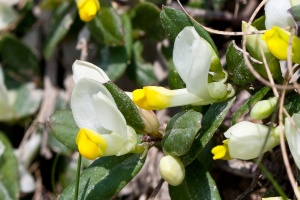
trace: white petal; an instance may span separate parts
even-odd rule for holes
[[[77,82],[71,96],[71,107],[74,119],[76,123],[79,128],[87,128],[95,131],[99,133],[110,133],[110,132],[104,129],[96,114],[92,96],[95,94],[97,94],[100,90],[104,93],[106,93],[106,96],[111,96],[107,98],[109,98],[113,99],[110,94],[102,84],[96,81],[89,79],[83,78]]]
[[[285,118],[285,133],[286,137],[289,147],[290,150],[296,164],[299,169],[300,169],[300,134],[299,130],[300,124],[300,114],[293,114],[293,117],[292,117],[297,127],[293,126],[291,122],[288,118]]]
[[[116,133],[112,132],[111,134],[104,134],[102,135],[105,139],[107,143],[107,148],[105,152],[104,153],[105,156],[116,155],[122,148],[124,144],[124,140],[123,137]]]
[[[120,156],[126,154],[133,151],[135,149],[137,142],[137,136],[135,130],[129,126],[127,126],[127,138],[124,144],[123,143],[122,149],[115,155]]]
[[[209,95],[207,86],[208,82],[208,74],[211,62],[212,54],[211,49],[208,43],[204,39],[199,36],[194,27],[185,27],[178,35],[175,41],[173,52],[173,60],[175,67],[183,81],[186,83],[187,90],[205,100],[213,99]]]
[[[104,71],[100,68],[88,62],[77,60],[73,63],[72,69],[73,71],[73,78],[76,84],[80,79],[85,78],[87,78],[92,79],[101,83],[106,83],[110,81],[110,80]]]
[[[289,26],[293,26],[295,25],[291,14],[288,11],[291,7],[290,1],[288,0],[268,0],[265,6],[265,17],[266,15],[265,25],[267,29],[271,29],[273,25],[274,26],[278,26],[283,28]]]
[[[110,130],[121,135],[126,139],[126,132],[127,130],[126,125],[126,121],[124,117],[120,111],[118,109],[115,103],[108,98],[105,94],[101,91],[93,95],[93,103],[95,110],[96,115],[99,122],[105,129]]]
[[[263,138],[267,135],[269,127],[263,125],[250,122],[246,121],[242,121],[229,128],[224,134],[226,138],[231,138],[232,136],[237,137],[254,136],[254,135],[257,136],[257,135]]]

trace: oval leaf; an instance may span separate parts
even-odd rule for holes
[[[177,35],[182,31],[184,27],[189,26],[194,26],[199,35],[207,41],[212,47],[218,56],[218,50],[209,34],[200,26],[193,21],[187,16],[183,12],[173,8],[172,7],[164,6],[161,12],[160,17],[162,25],[164,29],[169,36],[170,39],[173,43],[175,40]]]
[[[75,150],[77,150],[76,138],[79,130],[74,120],[71,110],[59,110],[50,116],[50,125],[53,134],[56,139],[69,148]]]
[[[221,198],[215,182],[207,170],[201,165],[199,161],[195,160],[192,164],[187,166],[186,169],[186,173],[184,181],[180,185],[175,187],[170,185],[169,186],[169,193],[172,200],[179,200],[194,199],[217,200],[221,200]]]
[[[187,153],[191,146],[198,131],[200,127],[201,117],[202,117],[201,113],[193,111],[194,110],[188,110],[190,111],[186,111],[179,113],[173,117],[166,128],[166,133],[162,141],[164,151],[169,153],[172,155],[181,156]]]
[[[18,199],[19,189],[18,165],[17,160],[13,151],[13,149],[9,141],[4,134],[0,132],[0,151],[5,150],[3,152],[3,153],[0,152],[0,199]]]
[[[106,200],[111,198],[136,176],[144,164],[144,160],[140,160],[140,155],[134,154],[128,154],[123,156],[112,156],[100,158],[95,161],[95,162],[82,172],[80,176],[79,189],[79,194],[78,199],[89,199]],[[74,199],[75,187],[75,180],[63,192],[60,197],[61,200],[68,199]]]
[[[93,20],[88,23],[88,27],[92,35],[98,42],[113,46],[119,45],[123,45],[124,43],[122,22],[120,17],[113,9],[109,0],[101,0],[100,2],[101,8],[100,10],[94,18]]]
[[[210,140],[217,129],[220,126],[228,112],[233,103],[235,99],[235,97],[234,97],[222,102],[214,104],[211,105],[203,117],[201,129],[199,130],[198,134],[195,139],[189,152],[183,156],[181,156],[181,160],[187,165],[191,163],[198,155],[203,149]]]

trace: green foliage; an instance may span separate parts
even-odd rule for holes
[[[18,170],[18,165],[17,160],[14,154],[13,149],[7,137],[1,132],[0,133],[0,164],[1,162],[0,169],[0,199],[13,200],[19,199],[18,198],[19,191]]]
[[[56,139],[69,148],[75,150],[77,150],[76,137],[79,130],[73,118],[73,116],[71,110],[59,110],[50,116],[50,124],[52,131],[52,132]]]
[[[96,199],[103,200],[112,198],[116,193],[120,190],[138,173],[144,164],[144,160],[140,160],[140,155],[134,154],[128,154],[130,155],[118,156],[112,156],[100,158],[95,161],[95,162],[82,172],[80,176],[79,193],[79,199]],[[60,197],[61,200],[68,199],[73,199],[75,190],[75,181],[67,187],[63,192]]]
[[[221,200],[221,198],[215,182],[209,173],[205,168],[199,161],[195,160],[195,161],[186,167],[186,175],[184,181],[180,185],[175,187],[170,185],[169,186],[169,190],[170,196],[172,200],[198,199],[200,199]]]
[[[140,115],[136,105],[135,105],[125,92],[119,89],[114,83],[110,82],[108,82],[105,86],[110,92],[112,95],[118,107],[118,108],[125,118],[128,125],[139,131],[143,132],[145,127],[145,125]]]
[[[231,98],[223,102],[214,104],[210,106],[206,113],[204,114],[201,125],[201,128],[198,133],[188,153],[181,157],[182,161],[187,165],[191,163],[203,149],[212,137],[215,132],[221,124],[226,116],[235,99],[236,98]]]
[[[56,10],[55,8],[55,13],[51,19],[50,24],[49,31],[44,49],[44,54],[47,59],[49,59],[53,53],[59,42],[63,39],[70,29],[70,28],[74,21],[76,16],[76,9],[75,5],[70,2],[66,1],[60,5]]]
[[[92,35],[99,43],[103,43],[110,46],[115,46],[124,45],[123,30],[123,26],[121,18],[115,11],[112,7],[110,1],[108,0],[101,0],[100,2],[101,6],[101,10],[92,21],[88,23],[88,27]]]
[[[164,152],[166,152],[172,155],[179,156],[186,154],[189,150],[200,127],[200,123],[202,115],[200,113],[190,110],[189,111],[185,111],[177,114],[171,119],[166,128],[166,132],[162,142]]]
[[[232,119],[232,125],[236,124],[240,118],[244,115],[249,112],[254,105],[256,103],[260,100],[269,92],[270,88],[268,87],[264,87],[257,92],[250,98],[246,100],[243,104],[235,113]]]

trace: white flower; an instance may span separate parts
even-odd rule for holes
[[[119,156],[130,152],[134,150],[137,142],[136,133],[131,127],[127,125],[124,117],[118,109],[116,103],[108,90],[104,87],[102,83],[109,80],[104,72],[99,68],[86,62],[80,61],[76,61],[73,65],[74,79],[76,84],[71,96],[71,107],[74,119],[77,125],[80,129],[77,136],[77,143],[79,151],[84,157],[91,160],[101,156],[115,155]]]
[[[289,147],[290,150],[296,164],[299,169],[300,169],[300,129],[299,131],[300,125],[300,114],[296,113],[294,114],[293,114],[292,118],[295,123],[296,126],[294,126],[287,116],[285,119],[285,134]]]
[[[244,160],[247,160],[255,158],[259,156],[265,140],[268,134],[269,127],[263,125],[245,121],[243,121],[229,128],[224,134],[227,140],[223,141],[224,145],[217,146],[212,149],[212,153],[214,154],[214,159],[229,159],[236,158]],[[279,144],[279,137],[275,131],[271,130],[265,146],[262,152],[263,154]]]
[[[295,24],[291,14],[288,11],[291,7],[290,1],[288,0],[268,0],[265,6],[265,17],[266,15],[265,23],[266,29],[270,29],[274,26],[278,26],[284,28],[288,26],[294,26]]]
[[[224,84],[227,79],[227,74],[222,70],[219,59],[215,52],[207,41],[199,36],[194,27],[185,27],[178,35],[176,38],[173,51],[173,61],[176,69],[181,78],[186,83],[186,88],[175,90],[169,90],[163,87],[149,86],[133,91],[133,100],[140,108],[151,110],[162,109],[167,107],[171,107],[190,104],[197,105],[207,105],[233,95],[233,88],[228,84]],[[212,80],[219,79],[215,82],[209,82],[207,78],[211,76]]]
[[[159,166],[159,170],[161,175],[163,179],[173,186],[177,186],[181,184],[185,177],[185,168],[183,164],[179,158],[174,156],[168,155],[166,156],[164,156],[160,161]]]

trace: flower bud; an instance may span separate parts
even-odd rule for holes
[[[252,109],[250,113],[250,116],[254,119],[259,120],[264,119],[270,116],[273,112],[275,108],[277,102],[277,98],[275,97],[274,97],[269,100],[263,100],[256,103]]]
[[[185,175],[185,169],[183,164],[179,158],[174,156],[168,155],[166,156],[165,156],[160,160],[159,169],[161,175],[163,179],[173,186],[177,186],[181,184],[184,179]]]
[[[79,15],[82,21],[87,22],[91,21],[95,16],[100,9],[100,5],[98,0],[77,0],[77,8],[78,6]]]
[[[146,132],[151,134],[151,133],[155,135],[158,134],[158,131],[160,124],[157,117],[153,111],[151,110],[146,110],[138,107],[139,112],[145,125],[145,130]]]
[[[256,158],[259,156],[263,147],[263,153],[270,150],[274,147],[279,144],[279,137],[273,129],[269,135],[269,127],[263,125],[245,121],[243,121],[229,128],[224,134],[227,140],[223,141],[224,145],[217,146],[212,149],[212,153],[214,154],[214,159],[224,159],[226,160],[234,158],[245,160]],[[268,135],[268,137],[265,146],[263,146],[265,140]]]

